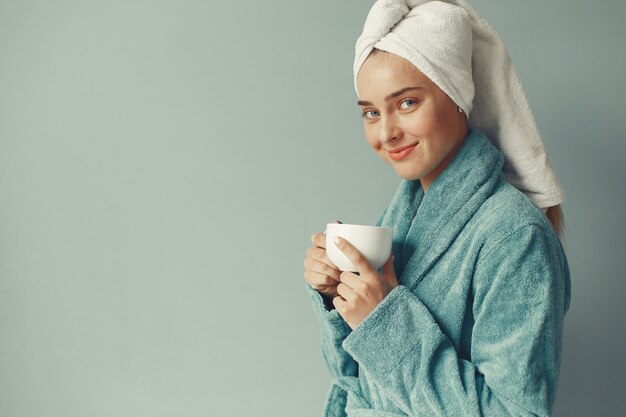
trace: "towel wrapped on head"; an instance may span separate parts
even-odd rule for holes
[[[483,19],[463,0],[432,1],[426,0],[378,0],[372,7],[368,15],[361,35],[356,42],[354,66],[354,85],[358,95],[357,79],[360,68],[374,48],[397,55],[409,61],[451,98],[464,111],[470,125],[482,131],[505,156],[504,173],[508,181],[525,194],[541,209],[563,203],[564,197],[563,188],[551,166],[538,129],[516,71],[501,39],[489,24]]]

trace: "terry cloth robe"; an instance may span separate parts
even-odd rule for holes
[[[425,195],[418,180],[401,182],[392,201],[376,224],[393,228],[392,251],[395,255],[394,267],[399,283],[365,319],[352,331],[335,309],[330,310],[320,294],[305,284],[320,322],[323,359],[334,378],[324,411],[326,416],[376,417],[413,416],[548,416],[554,404],[559,375],[563,320],[570,301],[570,279],[567,261],[559,239],[544,215],[528,198],[508,183],[502,174],[503,156],[479,130],[472,128],[450,165],[437,177]]]

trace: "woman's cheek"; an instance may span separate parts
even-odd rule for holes
[[[421,108],[411,114],[412,117],[409,118],[409,122],[411,125],[410,131],[414,132],[415,136],[422,138],[429,137],[434,130],[435,132],[438,122],[437,124],[436,116],[431,109],[425,108]]]
[[[380,142],[377,138],[374,129],[371,127],[366,125],[365,130],[365,135],[367,143],[375,150],[378,150],[380,147]]]

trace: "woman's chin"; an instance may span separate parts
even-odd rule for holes
[[[403,179],[408,181],[412,181],[417,180],[421,178],[421,176],[419,173],[403,170],[396,169],[395,172],[396,170],[397,175]]]
[[[388,164],[392,168],[393,168],[397,175],[403,179],[409,181],[417,180],[421,178],[421,173],[417,170],[412,170],[406,166],[402,166],[402,164],[395,161],[393,161],[383,158],[384,162]]]

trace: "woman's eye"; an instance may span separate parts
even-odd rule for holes
[[[407,100],[403,100],[400,104],[400,108],[404,110],[408,109],[408,108],[412,107],[416,104],[416,100],[410,99],[405,99]]]
[[[363,118],[370,119],[377,117],[379,115],[377,111],[373,110],[366,110],[361,114]]]

